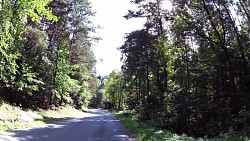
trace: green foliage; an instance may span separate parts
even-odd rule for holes
[[[31,94],[33,90],[34,91],[38,91],[39,89],[39,85],[44,85],[44,82],[38,79],[37,76],[38,74],[33,72],[26,66],[24,66],[22,72],[21,76],[18,77],[22,77],[18,80],[20,81],[15,82],[14,87],[15,90],[19,91],[23,91],[23,92]]]
[[[11,83],[7,81],[13,81],[14,77],[10,75],[15,75],[15,74],[17,70],[16,60],[21,57],[20,51],[23,46],[22,43],[21,45],[23,39],[24,41],[23,35],[25,31],[25,25],[27,22],[27,18],[30,18],[38,22],[41,15],[47,17],[47,18],[52,20],[56,20],[56,17],[52,15],[50,11],[46,7],[50,1],[46,0],[42,1],[44,2],[38,1],[28,1],[24,0],[22,1],[18,1],[17,5],[15,5],[10,1],[3,0],[1,6],[2,4],[1,10],[0,8],[1,22],[0,36],[1,40],[0,45],[1,68],[1,80],[2,80],[7,83]],[[26,9],[27,10],[22,10],[22,9]],[[10,76],[7,75],[9,74]]]
[[[144,1],[144,0],[131,1],[138,7],[135,11],[129,11],[125,18],[139,18],[143,17],[147,20],[143,29],[134,31],[127,35],[124,43],[120,48],[123,57],[123,63],[122,76],[118,76],[124,79],[123,93],[126,93],[125,98],[126,106],[131,110],[136,112],[141,120],[150,121],[162,129],[169,129],[179,133],[183,133],[194,136],[199,137],[206,135],[210,137],[218,136],[222,133],[226,133],[231,132],[223,139],[230,140],[242,139],[249,134],[248,129],[249,123],[247,119],[249,111],[249,95],[250,91],[249,82],[249,45],[250,37],[245,35],[249,30],[249,2],[239,0],[235,1],[211,1],[197,0],[193,1],[189,0],[185,1],[179,0],[172,1],[172,11],[165,9],[163,0]],[[110,87],[110,93],[112,93],[114,87]],[[233,135],[228,135],[233,131]]]
[[[212,138],[202,137],[204,138],[198,138],[190,137],[184,134],[180,135],[179,135],[171,131],[161,129],[157,127],[153,124],[149,122],[144,122],[140,121],[133,116],[133,114],[124,112],[113,112],[113,113],[126,129],[129,130],[138,141],[154,141],[158,140],[165,141],[248,141],[249,139],[248,137],[244,136],[240,136],[236,133],[232,131],[228,133],[224,134],[222,134],[218,137]]]
[[[3,0],[2,2],[2,6],[0,10],[1,16],[1,23],[0,36],[1,40],[0,45],[1,72],[1,76],[0,80],[8,87],[13,87],[13,82],[16,76],[15,76],[18,72],[18,67],[17,60],[21,58],[22,54],[21,55],[21,50],[24,45],[22,44],[25,39],[23,35],[25,31],[25,27],[27,22],[26,19],[31,18],[36,21],[40,20],[38,18],[42,15],[49,18],[49,19],[54,20],[56,19],[46,7],[47,5],[50,1],[44,0],[41,4],[41,1],[35,1],[29,2],[25,0],[26,1],[18,1],[17,5],[15,5],[11,1],[7,1]],[[37,10],[37,12],[36,13],[33,11]],[[26,9],[27,10],[22,10],[22,9]]]
[[[91,97],[95,91],[95,79],[92,72],[95,62],[94,56],[90,46],[90,38],[88,34],[92,27],[89,17],[93,16],[88,0],[65,1],[51,0],[27,0],[13,1],[1,0],[0,17],[0,79],[0,98],[14,104],[19,105],[25,108],[47,108],[69,104],[78,108],[82,108],[86,107]]]
[[[116,70],[113,70],[108,77],[109,78],[105,81],[104,82],[105,84],[103,89],[103,93],[104,97],[103,96],[103,101],[110,102],[112,102],[113,107],[112,108],[119,110],[123,109],[124,107],[124,100],[125,94],[122,89],[123,89],[124,82],[122,77],[122,73]]]
[[[185,135],[181,135],[175,134],[176,133],[170,131],[162,130],[156,127],[149,123],[147,123],[141,122],[129,116],[127,116],[123,113],[122,112],[116,113],[113,112],[113,113],[119,121],[120,120],[124,127],[130,131],[136,138],[139,141],[153,141],[157,140],[176,141],[188,141],[186,140],[192,141],[196,141],[196,139],[189,137]],[[201,139],[200,141],[202,141]]]

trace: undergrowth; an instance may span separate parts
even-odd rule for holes
[[[177,134],[171,131],[165,130],[163,130],[154,126],[153,124],[142,122],[139,121],[130,114],[129,113],[119,112],[112,112],[116,117],[119,121],[120,120],[123,125],[129,132],[133,134],[135,138],[139,141],[250,141],[250,138],[246,137],[243,137],[239,136],[234,132],[233,131],[229,133],[220,135],[221,136],[217,137],[211,139],[206,137],[200,138],[196,138],[190,137],[184,134],[180,135]]]
[[[79,115],[83,112],[78,110],[77,110],[69,106],[57,108],[56,110],[40,110],[36,111],[28,110],[22,110],[21,108],[17,107],[4,103],[3,102],[0,106],[0,130],[7,131],[15,129],[21,129],[34,127],[48,123],[57,120],[65,119]],[[26,119],[25,118],[30,120],[28,121],[22,121]]]

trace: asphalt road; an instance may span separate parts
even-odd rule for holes
[[[110,113],[105,111],[99,110],[92,110],[92,113],[85,113],[78,117],[66,120],[54,122],[53,124],[48,124],[41,127],[29,129],[21,130],[17,130],[10,132],[0,132],[0,141],[135,141],[131,136],[124,128],[118,120]]]

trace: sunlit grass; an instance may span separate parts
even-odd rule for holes
[[[124,114],[123,112],[112,112],[116,117],[119,121],[120,120],[124,127],[131,133],[132,133],[135,138],[139,141],[250,141],[250,138],[246,137],[237,136],[235,133],[231,133],[223,134],[218,137],[211,139],[205,137],[203,138],[196,138],[190,137],[184,134],[183,135],[179,135],[173,132],[167,130],[163,130],[156,127],[149,123],[144,123],[137,120],[131,116],[128,116],[128,114]]]
[[[189,137],[185,135],[178,135],[170,131],[162,130],[155,127],[149,123],[146,123],[140,122],[133,118],[134,117],[126,116],[121,113],[113,112],[113,113],[119,121],[120,120],[123,125],[129,132],[133,134],[138,141],[165,141],[163,140],[170,141],[195,141],[196,139]]]
[[[0,130],[5,131],[9,131],[15,129],[22,129],[34,127],[46,124],[46,123],[50,123],[56,120],[60,120],[65,119],[76,116],[82,114],[82,111],[77,110],[69,106],[65,107],[62,107],[55,110],[48,110],[30,111],[32,110],[24,111],[17,107],[4,103],[5,104],[0,105]],[[21,112],[26,115],[32,117],[30,118],[34,119],[34,122],[25,123],[20,121],[21,117],[20,112],[21,114]]]
[[[9,122],[1,123],[0,124],[0,130],[4,131],[8,131],[16,129],[22,129],[34,127],[42,125],[43,125],[47,122],[39,121],[34,121],[36,122],[28,123],[16,123],[18,122],[14,123]]]

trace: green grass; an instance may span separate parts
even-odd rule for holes
[[[10,104],[2,103],[4,104],[0,105],[0,130],[5,131],[9,131],[15,129],[23,129],[28,128],[35,127],[48,123],[50,123],[56,120],[60,120],[65,119],[76,116],[82,114],[82,111],[77,110],[69,106],[65,107],[62,107],[55,110],[48,110],[30,111],[32,110],[25,111],[17,107],[9,105]],[[33,118],[34,120],[34,122],[25,123],[21,123],[20,121],[21,117],[20,113],[22,113]]]
[[[132,133],[135,138],[139,141],[250,141],[250,138],[246,137],[243,137],[239,136],[233,132],[231,133],[224,134],[218,137],[211,139],[205,138],[207,137],[202,138],[198,138],[188,137],[187,135],[183,134],[184,135],[179,135],[173,132],[165,130],[160,129],[156,127],[149,123],[146,123],[140,122],[128,114],[126,114],[122,112],[112,112],[116,117],[119,121],[120,120],[124,127],[131,133]]]
[[[123,125],[129,132],[133,134],[135,138],[139,141],[165,141],[163,140],[170,141],[195,141],[196,139],[189,137],[185,135],[178,135],[170,131],[162,130],[155,127],[149,123],[144,123],[140,122],[135,119],[131,117],[126,114],[114,112],[113,113],[119,121],[120,120]]]
[[[0,123],[0,130],[5,131],[10,131],[16,129],[23,129],[27,128],[36,127],[42,125],[46,124],[44,123],[46,122],[38,121],[34,121],[36,122],[28,123]]]

